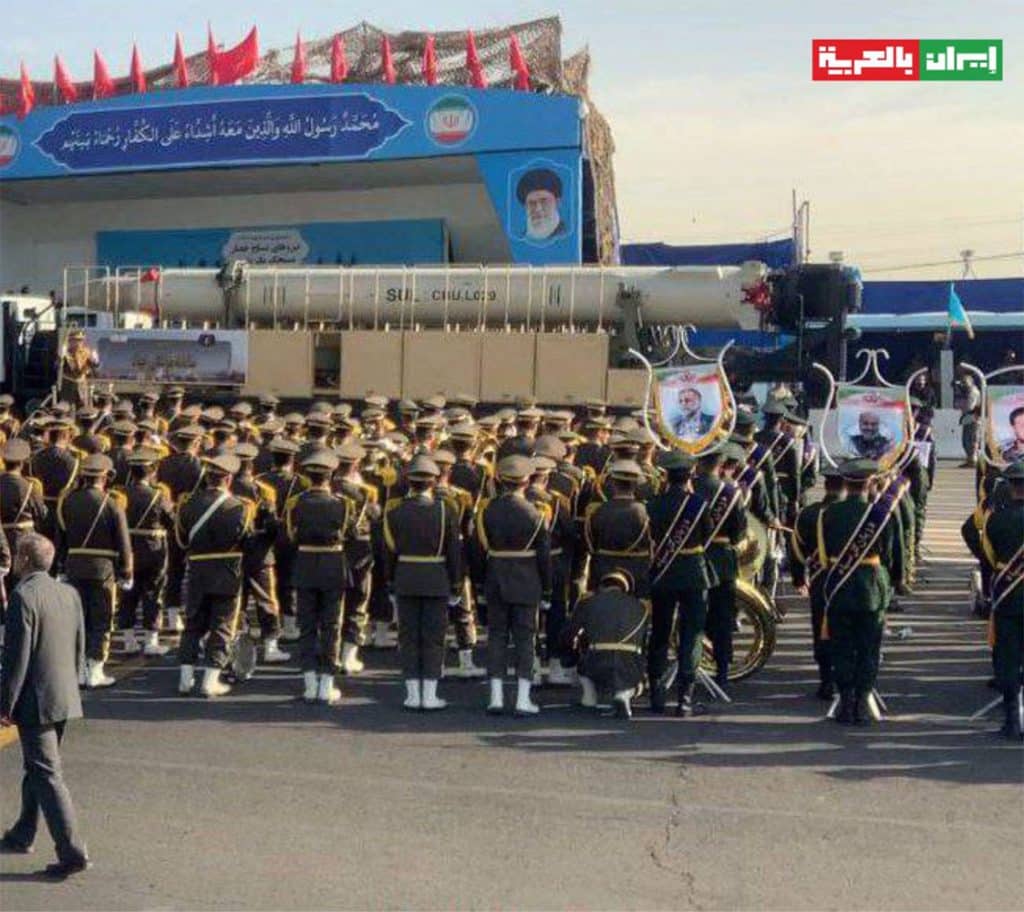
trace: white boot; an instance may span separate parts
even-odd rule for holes
[[[535,655],[533,660],[532,683],[533,686],[541,686],[543,683],[543,667],[539,656]]]
[[[298,640],[299,636],[299,632],[297,622],[297,617],[294,615],[283,615],[282,630],[279,639],[286,642],[292,642]]]
[[[340,663],[342,672],[347,675],[354,675],[358,674],[364,670],[364,663],[358,658],[358,645],[351,643],[343,643],[342,647]]]
[[[377,621],[374,626],[372,641],[374,647],[380,649],[388,648],[391,644],[390,633],[390,623]]]
[[[634,694],[634,689],[628,689],[614,693],[613,700],[616,718],[629,719],[632,717],[631,708],[631,700]]]
[[[218,668],[205,668],[204,675],[200,690],[203,695],[208,698],[213,698],[225,695],[230,692],[231,686],[220,681],[221,670]]]
[[[579,680],[582,690],[580,701],[580,705],[586,708],[596,708],[598,701],[598,697],[596,687],[592,679],[585,676],[580,676]]]
[[[123,644],[122,652],[126,655],[130,655],[135,654],[141,651],[142,645],[136,637],[135,632],[133,628],[126,628],[122,630]]]
[[[83,662],[78,671],[78,682],[80,687],[86,687],[88,678],[88,667],[87,662]]]
[[[104,661],[87,660],[87,679],[86,683],[88,688],[98,688],[109,687],[115,683],[115,679],[109,676],[104,673]]]
[[[318,701],[327,705],[335,705],[341,700],[341,691],[335,686],[333,674],[321,674],[319,678],[319,687],[317,697]]]
[[[269,637],[264,642],[263,653],[264,651],[264,661],[267,663],[281,663],[289,661],[292,655],[283,651],[279,648],[277,637]]]
[[[532,702],[530,695],[530,691],[532,684],[531,679],[520,678],[518,681],[517,698],[515,708],[515,714],[520,715],[536,715],[540,710],[539,706]]]
[[[422,708],[421,687],[419,679],[406,679],[405,683],[407,695],[403,705],[405,709],[417,710]]]
[[[184,632],[184,625],[179,608],[170,606],[167,610],[167,622],[166,629],[170,632]]]
[[[459,664],[454,673],[456,677],[467,679],[479,678],[486,675],[486,670],[476,665],[473,660],[473,648],[459,649]]]
[[[179,671],[179,680],[178,691],[180,694],[187,695],[191,693],[195,685],[194,665],[181,665]]]
[[[572,685],[574,681],[573,669],[566,668],[562,665],[560,660],[556,658],[549,659],[548,674],[548,685],[564,686]]]
[[[146,656],[162,656],[168,653],[169,648],[160,644],[158,631],[154,630],[146,631],[143,651]]]
[[[504,710],[504,682],[502,678],[492,678],[490,680],[490,701],[487,707],[487,712],[493,714],[501,714]]]
[[[308,703],[312,703],[317,700],[318,690],[318,677],[316,671],[307,671],[303,673],[304,688],[303,695],[303,700]]]
[[[438,680],[424,679],[422,683],[422,708],[425,710],[443,710],[447,705],[446,701],[437,697]]]

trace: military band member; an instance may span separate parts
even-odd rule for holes
[[[588,418],[583,422],[580,431],[583,438],[579,445],[576,458],[576,465],[592,474],[595,478],[603,472],[610,455],[610,451],[607,445],[610,434],[611,422],[602,415]]]
[[[69,582],[79,593],[84,615],[87,658],[85,684],[89,687],[111,686],[115,681],[104,673],[114,621],[117,584],[130,589],[133,575],[132,552],[122,494],[107,489],[114,468],[109,458],[102,454],[92,454],[82,461],[80,487],[61,496],[56,509],[59,530],[58,549],[62,569]]]
[[[2,453],[4,470],[0,475],[0,515],[4,536],[8,543],[11,554],[16,554],[18,538],[28,532],[43,532],[47,527],[48,509],[44,500],[42,484],[38,479],[25,476],[24,469],[31,455],[30,444],[24,439],[13,437],[5,443]],[[6,581],[8,590],[12,590],[19,580],[11,575]]]
[[[644,677],[643,646],[646,637],[649,613],[646,604],[631,594],[631,581],[625,571],[617,570],[604,575],[595,592],[582,598],[565,626],[563,636],[566,642],[564,653],[578,655],[577,667],[582,690],[581,705],[589,708],[596,707],[601,692],[611,694],[616,716],[627,719],[631,717],[631,701]]]
[[[230,692],[230,686],[220,680],[229,663],[228,648],[235,634],[242,584],[243,545],[251,530],[253,517],[243,501],[231,494],[231,481],[240,468],[239,459],[229,452],[203,457],[204,487],[186,496],[178,506],[174,536],[188,563],[188,582],[186,594],[186,621],[179,647],[180,676],[179,693],[191,693],[195,683],[194,673],[200,642],[205,635],[204,655],[207,664],[201,685],[201,693],[210,699]]]
[[[636,491],[645,479],[640,467],[633,460],[620,460],[610,464],[607,476],[606,490],[609,498],[606,502],[590,504],[584,527],[585,540],[591,556],[589,589],[593,590],[604,575],[618,569],[628,571],[633,581],[633,594],[643,600],[650,600],[650,565],[652,550],[650,523],[644,503],[637,500]]]
[[[42,486],[44,501],[49,509],[46,528],[42,532],[52,541],[56,541],[56,506],[61,496],[72,489],[79,471],[79,453],[70,446],[73,425],[68,418],[54,418],[45,424],[46,444],[31,457],[28,466],[28,473],[39,480]]]
[[[497,450],[497,456],[499,460],[509,455],[516,455],[531,456],[543,412],[534,406],[528,406],[518,412],[515,419],[516,433],[502,441]]]
[[[383,532],[387,555],[385,576],[397,603],[399,626],[399,651],[406,688],[405,709],[442,710],[448,704],[437,696],[437,686],[443,668],[445,635],[448,611],[462,599],[463,566],[458,516],[451,499],[436,494],[435,485],[441,471],[426,454],[413,457],[407,471],[408,489],[402,500],[390,503],[383,519]]]
[[[1024,670],[1024,460],[1017,460],[1002,472],[1010,490],[1010,502],[1005,508],[992,513],[984,523],[982,545],[986,561],[992,572],[992,593],[991,626],[996,688],[1003,694],[1004,722],[999,734],[1017,740],[1022,738],[1020,700],[1021,683]]]
[[[346,558],[346,547],[353,533],[354,511],[352,501],[332,493],[330,478],[339,465],[337,456],[326,448],[316,448],[305,457],[299,468],[309,480],[309,487],[292,498],[285,509],[285,532],[296,550],[292,570],[296,597],[299,632],[298,651],[304,682],[303,699],[307,702],[319,702],[330,706],[340,701],[341,694],[335,683],[341,643],[341,617],[345,591],[350,585],[350,576]]]
[[[89,383],[99,362],[97,356],[86,344],[84,331],[80,329],[73,329],[67,333],[66,349],[61,359],[60,370],[60,384],[58,392],[59,399],[77,406],[89,404]]]
[[[664,457],[660,463],[666,474],[665,490],[646,501],[654,547],[651,574],[652,615],[647,667],[652,712],[664,713],[667,696],[663,682],[668,666],[668,654],[673,627],[678,631],[677,715],[687,717],[703,711],[693,700],[697,671],[703,650],[703,637],[708,611],[708,589],[718,581],[705,558],[705,544],[712,536],[713,528],[707,502],[693,491],[691,481],[696,459],[676,450]]]
[[[168,434],[184,423],[180,418],[182,410],[184,395],[184,388],[180,386],[172,386],[162,391],[163,407],[158,410],[158,417],[166,424],[163,433]]]
[[[128,479],[128,471],[129,467],[128,458],[133,450],[136,426],[132,421],[119,419],[107,427],[106,434],[112,443],[107,453],[113,465],[113,475],[112,484],[116,486],[124,486]]]
[[[166,575],[168,533],[173,531],[174,517],[170,489],[155,482],[155,470],[158,454],[152,450],[141,448],[128,455],[129,479],[122,492],[126,501],[125,510],[132,550],[133,586],[121,593],[117,624],[122,631],[124,652],[130,654],[142,650],[146,656],[160,656],[168,653],[168,647],[159,644],[160,612]],[[140,607],[142,615],[143,642],[139,643],[135,635],[136,616]]]
[[[4,436],[7,441],[19,435],[21,428],[21,423],[17,417],[11,412],[14,405],[14,397],[9,394],[0,394],[0,431]]]
[[[333,424],[329,412],[311,410],[304,419],[305,439],[301,444],[296,460],[301,470],[308,456],[319,450],[330,450],[329,437]]]
[[[259,395],[256,413],[251,422],[258,428],[262,428],[267,424],[279,420],[277,414],[277,409],[280,404],[279,398],[273,394],[266,393]]]
[[[552,589],[550,538],[545,515],[527,500],[525,495],[533,469],[532,459],[522,456],[508,456],[497,464],[497,475],[504,489],[498,496],[482,505],[476,528],[476,546],[473,551],[476,577],[482,581],[482,589],[487,606],[489,631],[487,664],[490,681],[490,699],[487,709],[491,714],[504,712],[504,679],[508,665],[508,640],[511,632],[514,643],[514,659],[517,681],[516,714],[535,715],[540,709],[530,698],[535,652],[538,608],[549,609]]]
[[[95,430],[98,424],[100,413],[96,408],[83,406],[76,410],[75,419],[78,431],[71,441],[72,448],[86,455],[94,453],[108,453],[112,444],[107,433]]]

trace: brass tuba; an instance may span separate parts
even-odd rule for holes
[[[737,579],[736,584],[735,608],[737,628],[734,634],[733,657],[729,667],[729,681],[736,681],[752,675],[762,668],[772,654],[776,644],[776,633],[777,615],[771,602],[759,587],[743,579]],[[713,676],[715,668],[711,643],[705,636],[701,665],[703,669]]]

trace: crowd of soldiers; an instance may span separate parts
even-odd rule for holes
[[[504,713],[507,670],[514,667],[516,715],[536,715],[531,687],[579,684],[584,707],[610,699],[618,715],[629,717],[633,699],[646,688],[653,713],[667,711],[670,653],[676,653],[674,708],[684,718],[704,711],[694,695],[707,640],[718,687],[728,689],[736,616],[736,584],[750,516],[759,519],[777,545],[765,563],[759,583],[772,594],[785,567],[797,591],[809,595],[820,699],[839,702],[834,717],[843,724],[870,724],[885,616],[913,586],[935,460],[914,457],[886,473],[872,460],[854,459],[824,472],[825,497],[808,498],[819,471],[815,447],[796,400],[778,397],[761,406],[741,396],[729,440],[697,457],[661,445],[640,414],[611,416],[604,402],[588,402],[580,412],[542,409],[530,400],[483,415],[471,396],[393,402],[371,394],[358,404],[315,401],[307,411],[282,413],[274,395],[223,406],[188,403],[180,386],[142,392],[133,401],[88,384],[87,358],[62,399],[17,421],[9,399],[0,399],[3,465],[0,493],[7,570],[20,536],[41,533],[58,544],[57,570],[80,593],[88,650],[82,685],[101,688],[114,682],[105,670],[115,629],[122,653],[163,656],[177,633],[180,693],[227,694],[239,649],[259,650],[266,663],[289,662],[293,642],[306,701],[333,704],[339,700],[338,677],[363,671],[366,647],[391,648],[396,630],[406,709],[442,710],[441,677],[490,679],[486,711]],[[1000,590],[1016,579],[995,610],[996,668],[1006,694],[1019,685],[1021,594],[1019,542],[1023,471],[997,483],[976,528],[979,554]],[[446,639],[452,628],[458,661],[445,672]],[[918,408],[918,435],[929,437],[927,414]],[[478,652],[478,631],[485,629],[486,650]]]

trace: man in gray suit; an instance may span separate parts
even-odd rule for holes
[[[24,763],[20,817],[0,840],[0,852],[31,853],[41,811],[55,844],[58,862],[45,868],[46,876],[62,879],[90,867],[86,848],[76,830],[74,807],[63,779],[59,749],[67,720],[83,716],[77,679],[84,662],[85,638],[81,603],[75,590],[48,575],[54,556],[53,544],[41,535],[31,533],[19,537],[13,570],[21,580],[12,594],[7,615],[5,649],[0,678],[0,725],[17,725]]]

